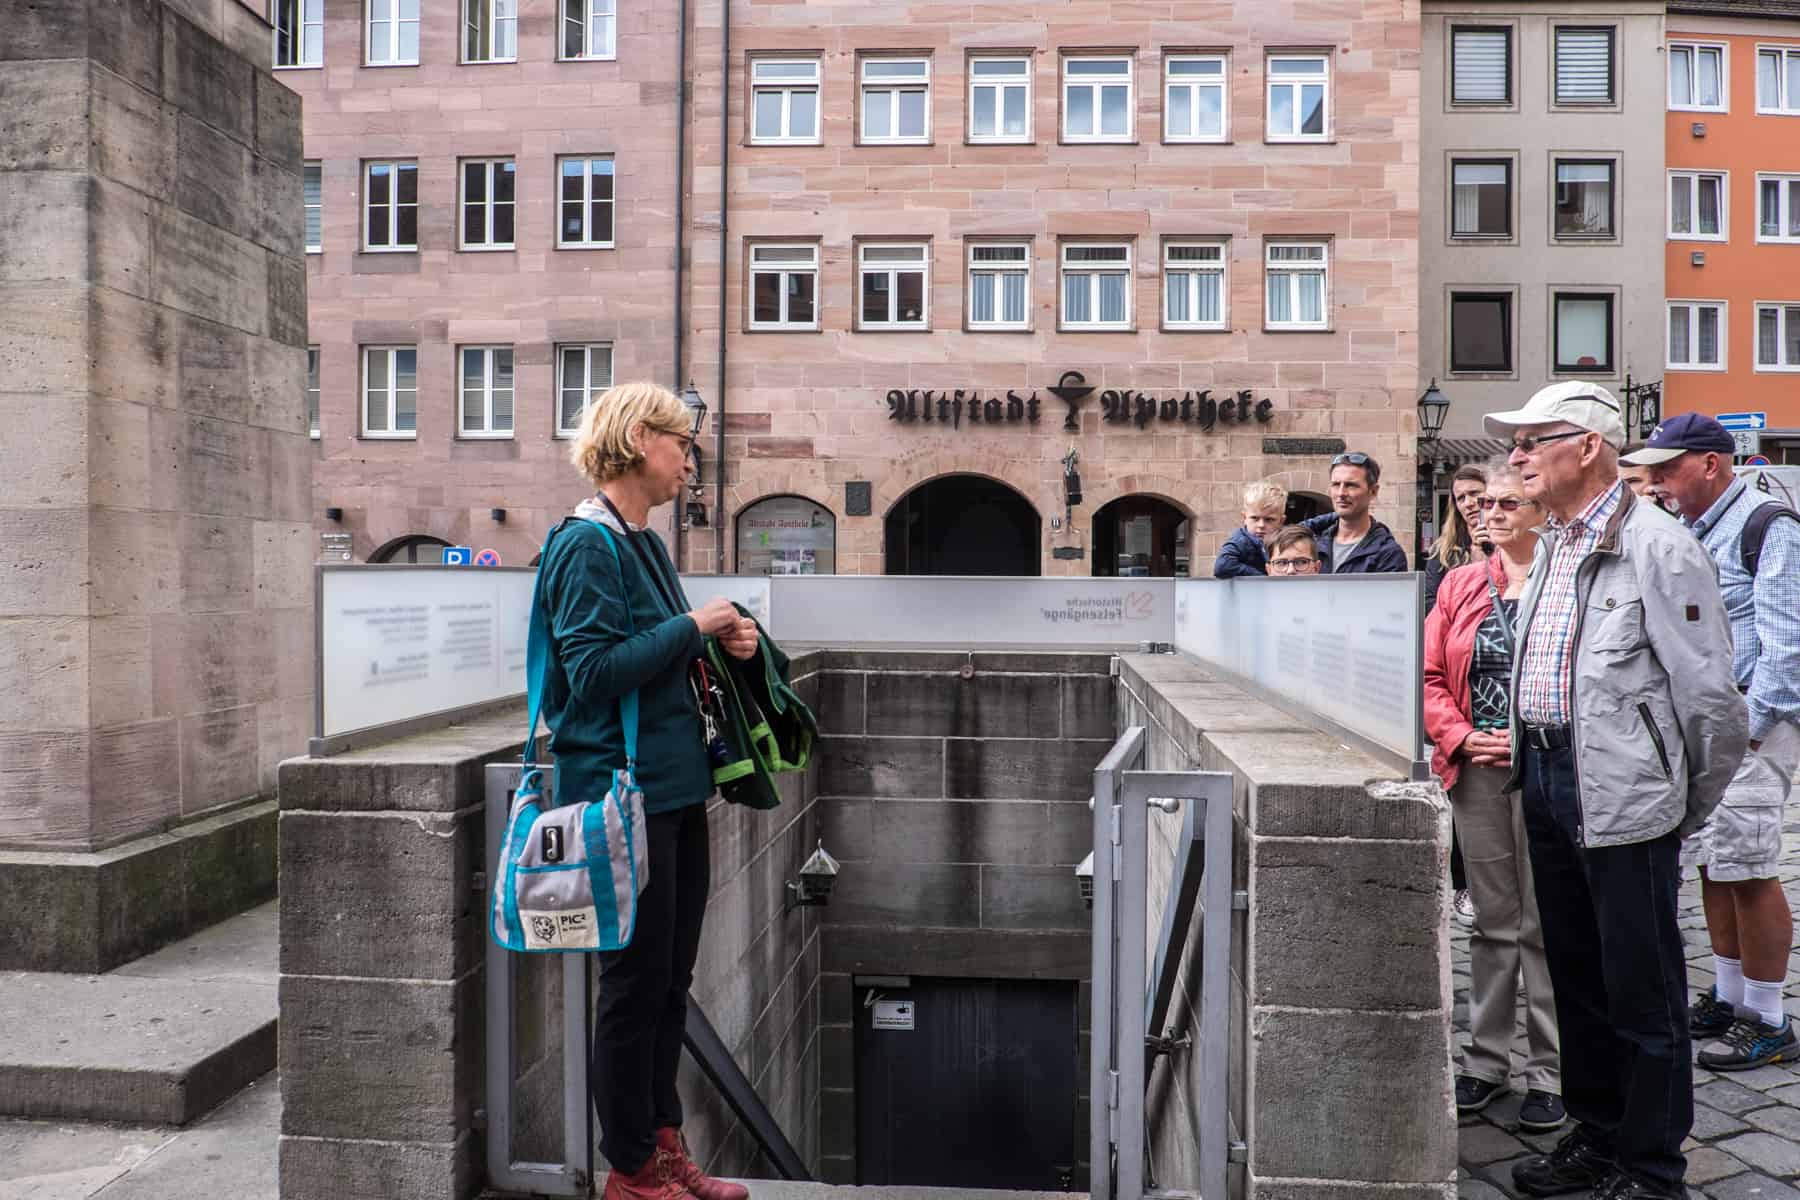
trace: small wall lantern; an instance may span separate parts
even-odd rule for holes
[[[839,863],[825,850],[821,840],[813,853],[800,868],[797,879],[786,883],[785,912],[797,907],[826,906],[840,869]]]

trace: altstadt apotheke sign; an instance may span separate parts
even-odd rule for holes
[[[1129,389],[1106,389],[1099,393],[1101,416],[1106,422],[1147,427],[1153,422],[1192,425],[1208,431],[1221,424],[1266,424],[1273,420],[1274,403],[1268,399],[1256,400],[1248,389],[1216,399],[1209,389],[1157,395]],[[965,421],[973,425],[1037,425],[1043,408],[1036,391],[1023,398],[1014,390],[984,396],[979,389],[890,389],[886,394],[890,420],[902,423],[938,423],[960,428]],[[1096,390],[1079,371],[1065,371],[1056,385],[1045,389],[1067,406],[1062,429],[1078,433],[1081,404]]]

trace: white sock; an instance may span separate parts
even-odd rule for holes
[[[1744,996],[1741,1008],[1757,1015],[1765,1024],[1778,1027],[1785,1022],[1782,993],[1785,979],[1764,982],[1744,977],[1742,981]]]
[[[1728,958],[1715,954],[1713,958],[1716,979],[1715,992],[1718,999],[1735,1007],[1743,1007],[1745,1003],[1745,982],[1740,959]]]

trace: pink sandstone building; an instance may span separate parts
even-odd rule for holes
[[[1418,307],[1419,25],[1400,3],[767,3],[673,0],[277,0],[280,76],[302,94],[320,239],[309,277],[319,419],[315,499],[324,555],[430,560],[447,544],[497,548],[508,563],[528,562],[546,527],[583,493],[560,440],[587,396],[612,381],[643,377],[697,390],[715,415],[702,442],[702,484],[677,516],[684,569],[707,572],[1206,574],[1247,481],[1270,477],[1297,493],[1294,512],[1317,511],[1335,449],[1365,450],[1385,468],[1376,514],[1411,543]]]

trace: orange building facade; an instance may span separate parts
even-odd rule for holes
[[[1696,2],[1671,6],[1667,20],[1666,245],[1665,365],[1662,412],[1766,413],[1759,451],[1776,463],[1800,463],[1800,3]]]

